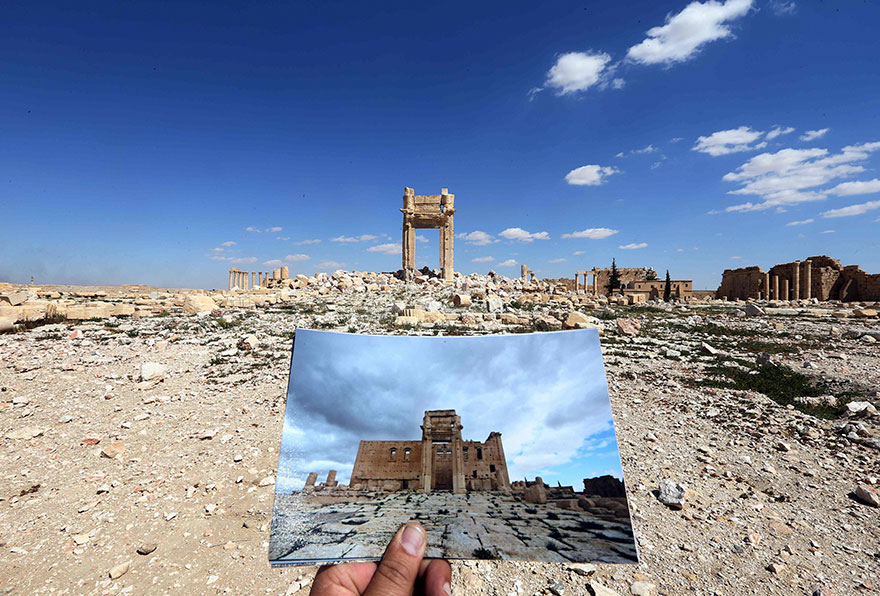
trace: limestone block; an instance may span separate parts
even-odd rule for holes
[[[527,487],[524,492],[524,498],[527,503],[538,504],[547,504],[547,492],[545,487],[541,484],[534,484],[534,485]]]
[[[494,312],[499,312],[503,310],[503,302],[499,296],[491,295],[486,298],[486,306],[487,312],[493,313]]]
[[[115,304],[111,306],[110,311],[111,316],[131,316],[135,314],[136,307],[132,304]]]
[[[187,295],[183,304],[184,311],[188,314],[196,314],[204,312],[210,312],[217,308],[216,303],[209,296],[203,295]]]
[[[453,298],[453,302],[454,306],[459,307],[467,307],[471,306],[472,302],[470,296],[466,294],[455,294]]]
[[[0,303],[4,302],[12,306],[16,306],[20,305],[24,303],[28,300],[29,294],[26,292],[11,292],[0,295]]]
[[[10,317],[2,316],[0,319],[0,332],[8,331],[12,329],[15,323],[15,319]]]

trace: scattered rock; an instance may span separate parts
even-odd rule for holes
[[[688,491],[686,485],[670,479],[663,479],[659,486],[658,500],[665,505],[673,509],[683,509],[685,502]]]
[[[117,565],[113,567],[109,570],[109,577],[112,579],[117,579],[125,574],[129,571],[131,562],[129,561]]]
[[[150,381],[163,379],[165,375],[165,367],[159,363],[151,362],[146,362],[141,365],[140,372],[140,381]]]
[[[880,507],[880,489],[866,484],[859,484],[855,491],[855,496],[864,503],[876,507]]]

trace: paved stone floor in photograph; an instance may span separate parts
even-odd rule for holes
[[[527,504],[510,495],[496,493],[457,494],[442,492],[427,494],[407,491],[387,494],[375,493],[375,498],[353,501],[342,498],[338,503],[322,504],[314,502],[322,497],[277,494],[271,532],[269,557],[273,564],[290,564],[307,560],[365,559],[379,557],[400,525],[414,519],[420,521],[428,531],[429,543],[426,556],[448,558],[485,558],[555,562],[636,563],[636,552],[631,526],[627,522],[603,520],[589,513],[565,510],[549,505]]]

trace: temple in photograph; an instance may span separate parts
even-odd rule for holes
[[[424,413],[421,441],[361,441],[349,485],[351,489],[392,491],[413,490],[425,492],[448,491],[459,493],[474,491],[510,491],[510,482],[500,432],[491,432],[485,442],[462,440],[462,422],[454,410],[431,410]]]

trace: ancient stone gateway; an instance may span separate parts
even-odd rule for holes
[[[421,441],[361,441],[352,473],[349,487],[353,489],[393,491],[404,490],[419,490],[423,492],[446,491],[461,493],[472,491],[507,491],[511,489],[500,433],[492,431],[485,442],[462,440],[460,417],[453,410],[435,410],[424,412]]]
[[[439,229],[440,267],[444,281],[452,281],[454,273],[453,269],[454,215],[454,195],[448,193],[448,189],[442,189],[440,195],[414,195],[414,189],[405,187],[402,212],[403,216],[402,252],[403,271],[406,277],[410,279],[415,269],[416,229]]]

